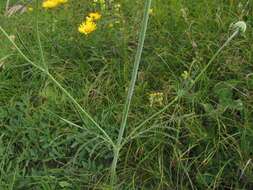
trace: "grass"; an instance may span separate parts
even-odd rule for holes
[[[141,28],[145,0],[139,1],[120,0],[113,2],[105,8],[98,6],[94,7],[90,1],[70,1],[67,6],[62,6],[55,9],[46,11],[39,7],[36,12],[36,0],[32,4],[35,11],[4,17],[5,1],[0,2],[0,25],[8,35],[15,35],[15,40],[11,44],[3,33],[0,34],[0,64],[4,65],[0,71],[0,189],[34,189],[38,190],[65,189],[176,189],[236,189],[247,190],[253,188],[253,163],[252,159],[253,133],[253,104],[252,93],[253,87],[252,64],[252,42],[253,4],[249,1],[188,0],[157,0],[152,2],[153,13],[150,15],[143,52],[140,61],[142,39],[138,44],[138,35],[146,33]],[[78,33],[77,28],[88,13],[95,10],[101,12],[102,17],[95,32],[86,37]],[[229,26],[240,20],[246,21],[248,28],[244,35],[235,35],[227,46],[222,46],[233,33]],[[150,106],[149,93],[162,92],[164,96],[161,104]],[[118,2],[122,5],[118,13],[113,6]],[[131,92],[128,96],[130,101],[125,103],[128,90],[134,92],[131,100]],[[139,53],[134,65],[134,59],[137,49]],[[135,72],[129,88],[133,68]],[[181,76],[186,70],[187,76]],[[114,27],[107,27],[112,22]],[[221,47],[222,51],[215,54]]]

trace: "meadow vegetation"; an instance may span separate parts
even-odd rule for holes
[[[253,32],[253,3],[249,0],[104,0],[56,0],[10,1],[0,0],[0,7],[0,190],[21,190],[25,189],[44,190],[82,190],[87,189],[112,190],[162,190],[215,189],[248,190],[253,189]],[[8,10],[15,4],[25,5],[23,10],[8,14]],[[6,2],[10,4],[6,10]]]

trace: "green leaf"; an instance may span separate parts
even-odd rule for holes
[[[67,187],[71,187],[71,184],[66,181],[60,181],[59,183],[60,187],[64,188]]]

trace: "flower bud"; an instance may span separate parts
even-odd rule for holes
[[[237,30],[241,33],[245,33],[245,32],[247,28],[247,26],[245,22],[243,21],[238,21],[238,22],[232,25],[232,28],[235,30]]]

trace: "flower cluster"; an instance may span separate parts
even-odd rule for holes
[[[184,71],[181,75],[181,77],[185,80],[189,79],[190,77],[190,75],[188,71]]]
[[[157,105],[157,104],[161,106],[162,104],[163,106],[164,94],[161,92],[153,92],[155,93],[151,93],[150,92],[149,97],[150,106]]]
[[[99,13],[95,12],[94,13],[90,13],[89,16],[87,16],[84,22],[80,24],[79,28],[78,29],[79,32],[83,34],[87,35],[93,32],[97,29],[96,21],[100,19],[101,17],[101,15]]]
[[[42,7],[47,9],[54,8],[60,5],[68,2],[68,0],[44,0],[42,4]]]

